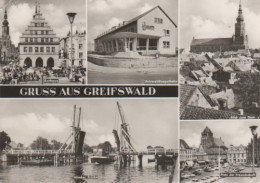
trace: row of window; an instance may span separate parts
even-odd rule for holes
[[[44,23],[35,23],[35,25],[34,23],[35,27],[44,27]]]
[[[45,43],[49,42],[53,42],[53,38],[25,38],[25,42],[39,42],[44,43],[45,41]]]
[[[37,53],[39,52],[44,53],[44,47],[34,47],[34,52]],[[53,54],[55,51],[55,47],[46,47],[46,52],[48,53],[52,52]],[[24,47],[24,51],[25,53],[29,52],[29,53],[33,52],[33,47]]]
[[[244,156],[244,154],[242,153],[240,154],[233,154],[233,155],[234,158],[238,157],[239,158],[241,154],[242,159]],[[230,154],[229,157],[232,158],[232,154]]]
[[[163,24],[163,19],[161,18],[154,18],[154,22],[158,24]]]
[[[168,41],[163,41],[163,48],[170,48],[170,42]]]
[[[44,31],[46,30],[30,30],[30,34],[33,35],[48,35],[49,33],[49,31],[48,30]]]

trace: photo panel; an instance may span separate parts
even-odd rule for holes
[[[46,84],[50,85],[69,84],[85,84],[86,82],[86,19],[86,0],[78,0],[74,1],[66,0],[2,0],[0,4],[0,20],[2,23],[0,45],[0,84],[8,84],[37,85]]]
[[[1,99],[0,114],[0,123],[1,151],[2,170],[0,179],[4,182],[18,182],[22,180],[29,183],[38,182],[58,183],[69,182],[77,183],[82,182],[94,183],[131,182],[136,183],[151,182],[155,183],[174,182],[178,182],[178,132],[179,130],[177,117],[178,101],[174,99],[81,99]],[[23,106],[26,101],[26,107]]]
[[[235,119],[237,120],[228,120],[212,121],[208,120],[202,121],[182,121],[180,125],[180,176],[181,174],[180,182],[186,183],[187,182],[219,182],[223,183],[238,182],[247,182],[254,183],[259,182],[260,179],[258,171],[259,163],[259,149],[258,126],[259,122],[255,120],[244,121]]]
[[[88,63],[88,84],[178,84],[178,0],[153,1],[149,0],[141,1],[132,1],[128,0],[123,3],[118,1],[109,1],[102,0],[98,1],[88,1]]]
[[[182,51],[180,54],[180,119],[185,120],[218,119],[258,119],[260,115],[259,106],[259,60],[259,47],[260,43],[257,35],[255,34],[260,27],[259,23],[255,20],[259,19],[259,5],[258,1],[242,1],[234,0],[230,1],[222,0],[218,1],[210,0],[205,0],[193,1],[185,0],[180,2],[180,22],[180,47]]]

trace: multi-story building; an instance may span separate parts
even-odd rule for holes
[[[193,159],[193,149],[189,147],[189,145],[182,139],[180,139],[180,163],[182,164],[187,162],[188,161],[192,161]]]
[[[238,146],[229,145],[231,146],[228,149],[227,154],[228,158],[228,162],[232,164],[246,164],[247,162],[247,158],[246,147],[242,145]]]
[[[36,2],[35,12],[33,16],[33,19],[30,24],[20,38],[19,46],[20,54],[20,65],[30,67],[46,67],[51,68],[55,66],[60,66],[59,57],[59,39],[56,35],[53,30],[48,24],[48,22],[44,19],[40,10],[40,6]]]
[[[9,24],[8,19],[7,10],[5,10],[4,19],[2,26],[2,36],[0,38],[0,62],[12,61],[13,59],[13,61],[18,59],[18,51],[14,44],[12,44],[12,43],[9,32]]]
[[[99,53],[108,54],[116,53],[121,52],[132,52],[139,53],[139,55],[149,55],[156,54],[175,55],[176,52],[177,26],[173,21],[160,6],[156,6],[156,7],[128,21],[124,21],[122,24],[116,25],[109,30],[98,36],[95,40],[95,51]]]
[[[76,32],[73,36],[72,34],[72,53],[71,50],[71,37],[70,32],[67,36],[67,37],[61,39],[60,44],[60,57],[62,65],[67,66],[71,66],[71,65],[75,66],[79,66],[86,67],[86,31],[79,33],[77,30]],[[71,58],[72,60],[72,65],[71,62]]]
[[[217,38],[197,39],[193,38],[191,45],[191,49],[190,51],[195,53],[208,52],[218,52],[235,51],[249,49],[248,42],[248,38],[246,34],[245,33],[245,26],[241,3],[240,2],[239,7],[238,16],[236,20],[237,21],[235,25],[235,34],[230,38]]]

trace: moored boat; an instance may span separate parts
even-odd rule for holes
[[[23,165],[34,166],[38,166],[53,165],[54,164],[53,160],[30,160],[26,161],[22,161],[20,162],[22,166]]]

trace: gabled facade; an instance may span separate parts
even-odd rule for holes
[[[20,54],[20,65],[28,67],[46,67],[51,68],[55,66],[60,66],[59,57],[59,39],[56,35],[53,30],[48,24],[48,22],[44,19],[40,10],[40,6],[36,2],[35,13],[33,19],[30,24],[20,38],[19,46]]]
[[[171,19],[162,9],[160,6],[156,6],[156,7],[150,10],[139,16],[128,21],[125,21],[121,24],[117,25],[113,27],[109,30],[98,36],[95,40],[95,51],[99,53],[110,54],[115,54],[119,52],[134,52],[140,55],[149,55],[156,54],[175,55],[177,44],[176,46],[177,41],[175,40],[177,37],[177,26]]]

